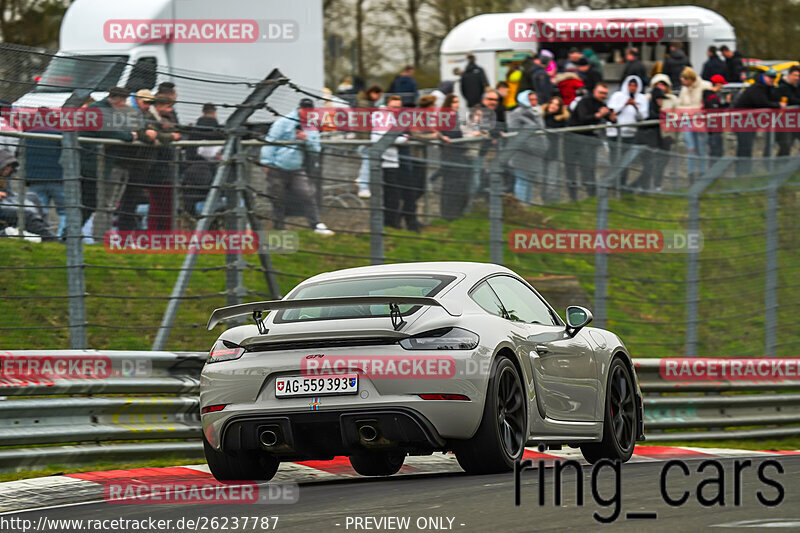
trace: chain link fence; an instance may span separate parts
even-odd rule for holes
[[[211,309],[250,300],[280,298],[300,281],[319,272],[378,263],[445,260],[489,261],[507,266],[528,279],[558,308],[577,303],[591,307],[596,325],[617,331],[635,356],[784,356],[795,353],[800,337],[791,321],[800,298],[798,236],[800,155],[775,157],[775,134],[758,134],[753,158],[735,158],[736,134],[722,134],[724,150],[721,158],[689,154],[678,133],[670,151],[640,141],[659,129],[654,121],[631,125],[641,131],[633,138],[609,137],[606,126],[496,133],[468,127],[436,136],[426,132],[371,134],[323,130],[318,152],[309,141],[264,141],[269,124],[288,116],[302,98],[311,98],[319,108],[337,105],[309,88],[299,87],[275,71],[246,82],[249,95],[233,102],[211,75],[206,92],[183,96],[181,77],[158,71],[157,80],[174,80],[181,99],[195,106],[199,117],[203,101],[229,110],[221,125],[199,131],[185,113],[175,127],[182,140],[159,143],[113,139],[101,132],[0,132],[0,144],[20,161],[16,173],[7,176],[2,220],[8,226],[0,243],[2,334],[5,349],[40,348],[205,349],[217,335],[203,327]],[[114,251],[110,237],[127,231],[169,234],[184,232],[259,232],[276,230],[295,232],[293,253],[263,245],[246,253],[158,253],[133,246]],[[585,231],[611,232],[618,230],[702,236],[702,249],[683,243],[682,253],[590,253],[525,247],[531,236]],[[265,162],[265,146],[303,154],[301,171],[286,172]],[[60,81],[72,95],[63,108],[80,107],[108,76],[104,70],[79,86]],[[3,70],[6,94],[17,98],[30,90],[20,59],[14,76]]]

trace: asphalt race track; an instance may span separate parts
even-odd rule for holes
[[[800,530],[800,455],[766,455],[741,451],[739,456],[702,454],[670,455],[624,464],[617,474],[610,464],[594,471],[591,465],[582,464],[582,506],[576,493],[579,484],[573,467],[564,467],[561,482],[561,506],[554,505],[556,466],[551,462],[545,464],[543,481],[536,469],[520,472],[520,506],[515,506],[515,474],[472,476],[458,472],[408,473],[390,478],[340,478],[299,484],[299,500],[292,504],[161,504],[122,504],[97,501],[0,514],[0,529],[10,533],[23,530],[14,528],[11,519],[30,520],[34,531],[41,517],[48,519],[139,520],[184,519],[183,527],[156,528],[151,531],[223,531],[223,517],[228,517],[227,530],[232,531],[232,517],[279,517],[269,521],[269,530],[299,532],[356,531],[593,531],[601,529],[628,531],[710,531],[768,529],[780,531]],[[685,503],[671,507],[665,499],[679,500],[686,495]],[[665,467],[671,464],[664,477],[666,496],[662,495],[661,482]],[[54,529],[52,525],[43,531],[77,531],[69,528]],[[707,507],[698,502],[698,488],[706,501]],[[605,527],[593,515],[611,520]],[[186,528],[186,520],[205,520],[194,524]],[[211,519],[217,517],[216,528],[210,528]],[[245,530],[263,531],[267,528],[252,529],[252,523]],[[144,531],[121,528],[117,531]],[[540,505],[540,488],[544,502]]]

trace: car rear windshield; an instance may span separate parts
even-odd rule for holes
[[[456,278],[452,276],[434,276],[410,276],[355,278],[312,284],[304,287],[291,297],[291,299],[360,296],[398,296],[433,297]],[[334,319],[390,317],[389,305],[353,305],[349,306],[300,308],[281,311],[275,319],[275,323]],[[406,316],[416,312],[421,306],[399,305],[400,313]]]
[[[120,55],[96,55],[91,56],[57,56],[53,58],[33,91],[42,93],[51,92],[70,92],[77,88],[104,91],[111,87],[119,84],[120,78],[125,69],[128,56]]]

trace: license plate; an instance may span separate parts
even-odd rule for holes
[[[358,378],[357,374],[343,374],[339,375],[306,377],[284,377],[276,379],[276,387],[275,391],[276,397],[310,396],[327,395],[354,394],[358,392]]]

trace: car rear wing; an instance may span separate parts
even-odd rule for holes
[[[446,306],[440,301],[431,297],[403,296],[350,296],[346,297],[334,297],[262,301],[220,308],[213,311],[207,325],[209,331],[221,321],[237,316],[252,315],[258,323],[261,313],[265,312],[300,308],[331,307],[358,305],[388,305],[393,309],[392,316],[395,329],[399,329],[395,320],[395,306],[405,305],[418,306],[433,306],[440,307],[451,316],[461,316],[461,309],[456,309],[451,305]]]

